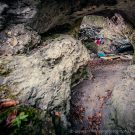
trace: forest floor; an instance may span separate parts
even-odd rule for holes
[[[117,60],[109,61],[105,61],[98,59],[100,60],[94,60],[89,62],[89,67],[92,73],[93,77],[92,79],[85,80],[78,85],[72,89],[71,108],[71,122],[72,128],[71,133],[78,135],[90,135],[92,134],[99,135],[100,126],[101,126],[102,113],[102,109],[104,105],[105,102],[110,98],[115,85],[123,78],[123,73],[122,75],[123,70],[127,68],[127,67],[130,63],[130,61]]]

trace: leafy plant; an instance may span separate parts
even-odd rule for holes
[[[12,123],[12,126],[15,126],[20,127],[22,122],[23,121],[27,121],[27,117],[29,116],[24,114],[26,113],[22,112],[14,119],[13,119],[11,123]]]
[[[10,107],[11,108],[6,108],[2,110],[0,110],[0,135],[27,135],[31,134],[32,135],[53,135],[55,134],[55,130],[54,126],[52,122],[52,118],[48,112],[47,114],[43,111],[29,106],[19,105],[18,106]],[[17,111],[17,114],[14,114],[14,111]],[[6,123],[9,122],[9,124]]]

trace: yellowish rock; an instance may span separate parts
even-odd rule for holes
[[[12,32],[11,34],[11,31],[8,31],[7,34],[9,36],[11,36]]]
[[[14,46],[16,46],[18,42],[16,38],[17,37],[13,37],[11,41],[11,45]]]

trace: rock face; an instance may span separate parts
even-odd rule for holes
[[[0,55],[10,55],[19,53],[23,53],[27,52],[38,45],[40,42],[41,41],[41,37],[36,33],[38,32],[33,31],[30,27],[26,27],[22,24],[17,24],[19,25],[10,26],[5,30],[0,33]]]
[[[23,23],[27,25],[28,25],[34,29],[39,33],[52,33],[57,31],[61,31],[75,27],[75,26],[85,15],[94,14],[102,16],[109,16],[109,17],[114,13],[120,13],[128,22],[134,26],[135,22],[135,8],[134,10],[135,1],[131,0],[100,0],[76,0],[78,1],[72,0],[44,0],[46,1],[40,0],[18,0],[18,2],[16,2],[16,0],[11,1],[7,0],[1,0],[0,5],[0,30],[3,29],[9,25],[14,24],[18,24]],[[135,33],[134,35],[132,31],[129,35],[130,35],[130,41],[135,47]],[[117,21],[115,16],[112,21],[116,26]],[[117,16],[118,21],[121,17]],[[135,63],[135,54],[133,62]],[[122,21],[122,25],[123,25],[123,21],[121,20],[119,21]],[[123,42],[127,42],[125,41],[123,40]]]
[[[111,99],[107,102],[105,107],[104,108],[103,126],[103,129],[110,131],[114,131],[115,133],[111,132],[111,134],[115,134],[117,131],[118,133],[119,134],[124,135],[129,133],[130,135],[135,133],[134,128],[135,130],[135,110],[134,112],[135,106],[135,82],[135,67],[133,64],[126,69],[123,74],[123,78],[115,87],[113,91]]]
[[[124,12],[125,16],[126,14],[130,20],[134,23],[134,15],[135,11],[134,9],[135,1],[131,0],[101,0],[76,0],[78,1],[72,0],[44,0],[46,1],[40,0],[18,0],[16,3],[16,0],[11,1],[5,0],[1,0],[0,7],[0,28],[3,28],[9,24],[14,23],[22,23],[31,24],[32,27],[36,29],[39,33],[43,33],[53,28],[60,27],[63,25],[69,26],[74,24],[76,20],[77,20],[88,14],[92,14],[99,13],[104,16],[104,11],[109,13],[112,11],[118,10],[119,11]]]
[[[37,8],[36,8],[37,6],[40,2],[37,0],[20,0],[18,1],[14,0],[10,1],[6,0],[1,0],[0,3],[0,29],[2,29],[7,26],[11,24],[15,24],[26,23],[26,24],[30,23],[33,18],[36,14],[37,12]]]
[[[7,66],[11,71],[11,72],[8,76],[4,78],[3,83],[11,87],[12,91],[12,94],[16,96],[20,101],[21,103],[28,104],[32,106],[34,106],[43,110],[50,109],[54,109],[55,107],[60,108],[67,108],[69,104],[68,104],[70,97],[70,90],[71,80],[72,74],[76,72],[79,68],[81,66],[86,65],[88,60],[89,60],[89,55],[86,48],[78,41],[69,36],[59,36],[61,37],[57,38],[53,41],[44,42],[44,46],[40,49],[33,53],[28,56],[23,55],[19,56],[14,56],[10,58],[10,62]]]
[[[78,1],[72,0],[69,1],[65,0],[64,1],[58,0],[52,0],[50,1],[45,1],[43,2],[40,10],[37,14],[37,16],[32,25],[38,32],[42,33],[49,30],[49,29],[54,28],[57,26],[66,25],[68,24],[68,26],[73,25],[76,20],[84,17],[85,15],[90,14],[98,13],[102,14],[102,10],[103,11],[109,12],[115,10],[123,11],[128,14],[128,13],[130,10],[131,6],[135,5],[134,1],[114,0],[95,0],[76,0]],[[131,17],[132,16],[133,18],[133,14],[129,16]],[[46,7],[46,8],[43,7],[47,6]],[[132,12],[134,12],[133,10]],[[50,8],[51,7],[53,8]],[[103,14],[104,16],[104,13]],[[45,25],[42,25],[43,24]]]

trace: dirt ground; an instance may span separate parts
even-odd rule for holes
[[[93,78],[88,80],[85,80],[77,86],[73,88],[72,92],[71,105],[71,121],[72,127],[71,132],[73,135],[77,134],[78,135],[90,135],[92,134],[99,135],[100,125],[101,127],[102,109],[104,104],[111,96],[112,91],[115,85],[123,78],[122,75],[123,70],[127,68],[127,67],[130,63],[130,61],[123,61],[119,60],[107,61],[95,60],[97,61],[90,61],[89,66],[92,72],[93,76]]]

